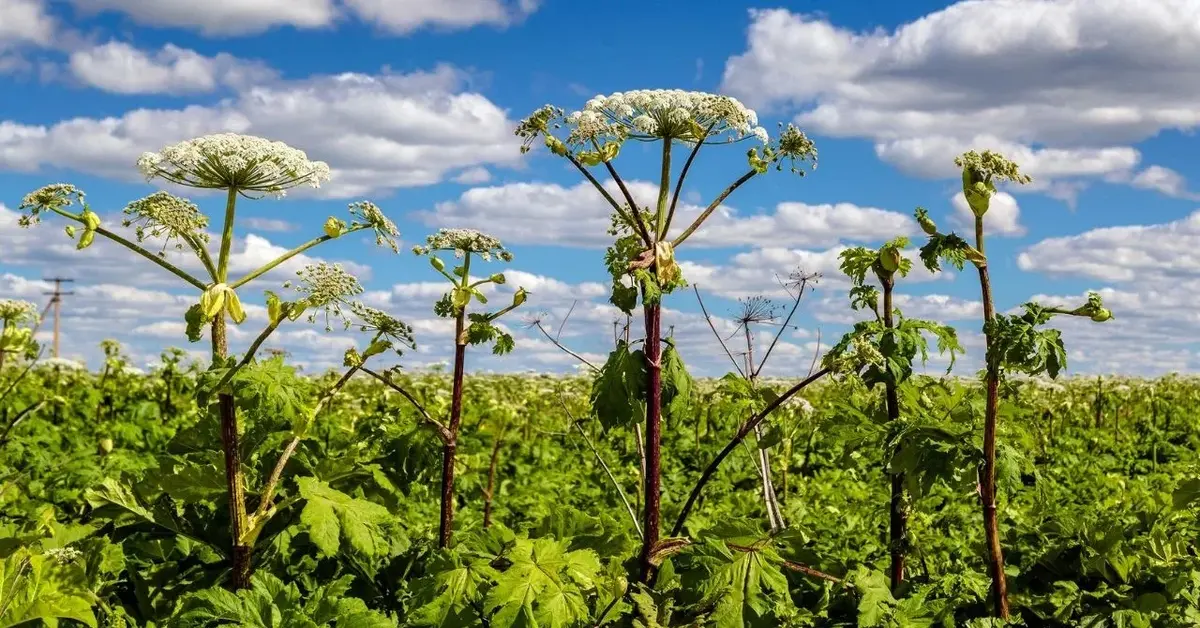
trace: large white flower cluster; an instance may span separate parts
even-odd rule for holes
[[[38,317],[38,309],[36,305],[28,301],[16,299],[0,299],[0,321],[10,324],[16,324],[36,321]]]
[[[513,255],[505,249],[499,239],[474,229],[439,229],[435,234],[428,236],[426,246],[414,246],[412,250],[415,254],[424,255],[436,250],[454,250],[456,257],[462,258],[465,253],[473,253],[478,255],[485,261],[490,261],[493,255],[505,261],[511,261]]]
[[[309,160],[306,153],[282,143],[258,137],[229,133],[222,133],[183,141],[166,147],[157,153],[151,152],[144,153],[137,162],[138,169],[149,179],[159,177],[177,184],[191,187],[213,189],[232,189],[283,195],[287,189],[306,184],[316,188],[331,177],[329,167],[325,162]]]
[[[677,90],[637,90],[594,97],[586,103],[583,109],[566,116],[566,122],[573,127],[570,140],[573,144],[606,137],[621,139],[625,137],[693,141],[725,136],[731,141],[753,136],[765,144],[769,139],[766,130],[759,126],[756,113],[734,98],[715,94]]]

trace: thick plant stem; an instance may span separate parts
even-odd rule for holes
[[[1009,618],[1007,587],[1002,548],[1000,544],[995,482],[997,425],[998,417],[999,365],[993,354],[994,344],[992,337],[985,333],[985,348],[987,367],[985,375],[986,397],[984,433],[984,460],[980,483],[980,493],[984,524],[985,538],[989,561],[989,571],[995,616],[1002,619]],[[987,264],[978,265],[985,330],[995,316],[995,312]],[[976,217],[976,248],[983,254],[983,222],[981,217]]]
[[[907,543],[908,512],[904,487],[904,477],[902,473],[890,473],[891,488],[889,525],[890,571],[890,581],[893,590],[897,589],[904,580]],[[886,328],[890,329],[894,327],[894,318],[893,295],[894,281],[891,277],[881,280],[883,291],[883,322]],[[897,387],[894,381],[885,381],[885,396],[886,410],[889,422],[899,420],[899,407]]]
[[[456,340],[452,392],[451,414],[448,428],[450,437],[443,443],[443,461],[441,491],[441,513],[439,535],[439,548],[449,548],[452,539],[455,500],[455,468],[457,441],[462,418],[462,405],[466,344],[462,342],[464,324],[462,314],[456,322]]]
[[[232,545],[232,559],[231,584],[234,591],[249,588],[252,565],[252,547],[242,542],[247,526],[247,515],[245,501],[244,477],[242,471],[239,433],[234,398],[231,394],[222,393],[217,397],[226,475]],[[224,358],[228,352],[224,314],[217,315],[212,324],[213,358]]]
[[[495,482],[498,469],[499,458],[504,435],[502,430],[496,437],[494,441],[490,460],[488,473],[487,486],[484,496],[485,500],[484,503],[483,526],[486,530],[491,524],[491,517],[494,500]]]
[[[645,303],[643,307],[645,322],[645,357],[647,368],[647,386],[645,448],[646,467],[644,478],[645,507],[643,513],[643,542],[640,558],[640,575],[643,582],[649,582],[654,570],[652,555],[660,535],[661,426],[661,303]]]

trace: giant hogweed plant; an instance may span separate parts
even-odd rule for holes
[[[188,340],[198,342],[208,327],[212,358],[205,400],[216,400],[209,407],[219,420],[225,471],[229,518],[231,581],[234,590],[249,587],[254,541],[275,509],[270,499],[283,467],[304,432],[300,424],[279,459],[279,464],[260,492],[258,510],[248,510],[238,410],[253,402],[276,402],[289,391],[250,384],[245,390],[267,391],[266,397],[238,396],[239,383],[253,378],[253,355],[283,322],[297,320],[308,308],[341,314],[344,307],[358,315],[358,324],[376,335],[363,356],[380,353],[392,345],[411,342],[406,326],[385,314],[347,300],[362,289],[354,278],[335,266],[319,265],[300,271],[304,295],[296,301],[285,301],[267,291],[267,323],[240,361],[229,357],[227,321],[240,325],[248,319],[238,289],[317,245],[357,232],[373,232],[377,242],[396,250],[397,229],[374,204],[366,201],[350,204],[351,221],[330,217],[323,227],[324,234],[290,250],[241,277],[231,277],[230,268],[239,198],[282,197],[289,189],[305,185],[317,187],[331,176],[327,165],[288,145],[256,137],[226,133],[190,139],[141,156],[136,165],[148,181],[161,180],[183,187],[224,191],[225,207],[215,254],[209,249],[208,216],[189,200],[161,190],[127,205],[122,226],[132,229],[136,242],[108,228],[74,185],[52,184],[26,195],[21,204],[20,226],[33,227],[46,215],[56,215],[69,221],[65,234],[76,240],[78,249],[87,249],[99,235],[131,251],[190,286],[197,294],[197,301],[185,313]],[[183,255],[169,259],[166,250],[171,246]],[[276,370],[283,368],[281,361],[262,363]],[[187,265],[175,263],[179,257],[189,260]],[[145,244],[161,245],[157,252]]]
[[[504,285],[507,278],[500,272],[476,280],[471,275],[472,261],[487,262],[496,259],[509,263],[513,257],[497,238],[471,229],[442,229],[426,238],[426,244],[413,247],[413,254],[427,256],[432,267],[450,283],[450,289],[434,305],[434,314],[454,321],[454,352],[452,378],[451,405],[448,416],[443,420],[436,419],[416,397],[401,387],[392,377],[372,371],[367,372],[399,392],[416,407],[425,422],[434,428],[443,448],[440,502],[439,548],[448,548],[452,542],[455,507],[455,469],[459,436],[462,428],[466,351],[468,345],[492,345],[493,355],[508,354],[514,347],[514,338],[496,322],[522,305],[527,299],[525,288],[517,288],[510,304],[490,312],[473,312],[468,309],[473,301],[485,306],[489,302],[483,291],[488,285]],[[448,253],[461,262],[448,269],[439,253]]]
[[[789,165],[792,172],[803,174],[802,164],[817,157],[813,144],[798,128],[788,125],[774,141],[757,125],[757,114],[731,97],[678,90],[641,90],[594,97],[581,110],[566,115],[564,110],[547,104],[519,123],[516,134],[523,139],[522,153],[540,140],[553,155],[567,159],[611,206],[613,244],[607,249],[605,261],[612,278],[611,302],[629,316],[641,302],[645,334],[642,349],[634,350],[629,343],[618,344],[596,379],[594,405],[600,419],[610,426],[644,423],[645,472],[644,477],[643,543],[640,555],[641,578],[648,579],[653,572],[660,543],[662,427],[664,406],[671,412],[685,409],[690,377],[670,342],[664,351],[661,329],[662,297],[686,284],[675,251],[700,229],[706,220],[734,191],[761,174]],[[752,140],[759,144],[747,149],[747,170],[712,200],[687,226],[672,236],[679,198],[688,173],[702,146]],[[613,164],[626,141],[662,144],[656,203],[649,207],[640,205]],[[687,156],[674,179],[673,156],[677,145],[687,150]],[[603,168],[619,192],[614,195],[592,171]]]
[[[997,425],[999,414],[999,387],[1007,374],[1039,375],[1044,373],[1055,379],[1066,366],[1066,350],[1059,330],[1042,327],[1057,315],[1081,317],[1097,322],[1106,322],[1113,317],[1096,292],[1089,293],[1085,303],[1073,309],[1044,306],[1036,303],[1025,303],[1017,314],[998,314],[995,310],[985,245],[985,217],[998,183],[1027,184],[1032,178],[1020,172],[1018,165],[990,150],[980,152],[970,151],[956,158],[954,164],[962,170],[962,190],[974,218],[974,245],[955,233],[941,233],[924,209],[918,208],[914,215],[928,239],[919,256],[930,271],[938,271],[943,260],[960,270],[969,262],[978,272],[983,308],[983,331],[985,338],[985,367],[982,374],[985,390],[985,405],[982,464],[979,473],[979,493],[983,518],[993,607],[996,618],[1006,619],[1010,616],[1004,560],[999,531],[996,480]]]
[[[40,356],[39,346],[34,337],[35,327],[39,320],[37,305],[27,301],[14,299],[2,299],[0,303],[0,450],[8,440],[13,429],[48,403],[46,399],[38,400],[19,409],[10,407],[9,399],[19,384],[29,373]],[[5,377],[5,365],[16,366],[11,377]]]
[[[894,435],[903,433],[899,389],[913,376],[914,362],[919,353],[922,364],[928,359],[927,334],[936,337],[939,352],[949,354],[948,374],[957,354],[963,351],[954,329],[936,322],[905,317],[895,305],[895,286],[897,278],[904,278],[911,270],[913,262],[902,254],[909,243],[908,238],[901,236],[885,243],[879,248],[853,247],[840,253],[841,269],[850,279],[849,299],[852,310],[869,312],[872,318],[859,322],[826,354],[825,365],[856,374],[868,388],[882,385],[884,393],[884,411],[890,432]],[[910,543],[908,535],[909,497],[905,488],[905,475],[890,465],[889,538],[890,580],[893,590],[898,589],[905,578],[905,563]]]

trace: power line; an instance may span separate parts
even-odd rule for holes
[[[76,280],[69,278],[54,277],[50,278],[44,278],[44,281],[53,281],[55,285],[54,292],[47,292],[43,293],[52,297],[47,307],[53,306],[54,315],[53,338],[53,357],[59,357],[60,349],[60,322],[62,298],[64,296],[74,295],[74,292],[62,292],[62,284],[65,282],[73,282]]]

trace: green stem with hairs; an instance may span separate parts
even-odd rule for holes
[[[670,191],[671,157],[672,143],[671,139],[664,139],[661,164],[660,186],[656,209],[656,232],[658,240],[666,239],[668,198]]]
[[[707,206],[703,212],[672,242],[672,247],[677,248],[681,244],[693,233],[697,230],[700,226],[724,200],[743,184],[759,173],[752,169],[745,174],[727,188]]]
[[[270,271],[292,258],[320,244],[336,238],[326,235],[322,235],[307,242],[283,254],[256,270],[228,285],[233,289],[235,289],[253,280]],[[338,237],[366,229],[366,226],[347,230]]]
[[[227,193],[227,200],[221,241],[217,266],[217,283],[222,283],[227,279],[228,266],[233,237],[233,231],[238,189],[231,187]]]
[[[202,282],[159,256],[116,234],[102,227],[96,227],[95,232],[129,249],[154,263],[202,291],[206,289],[206,285]],[[67,218],[80,223],[84,222],[81,215],[69,213],[58,208],[50,208],[55,212]]]

